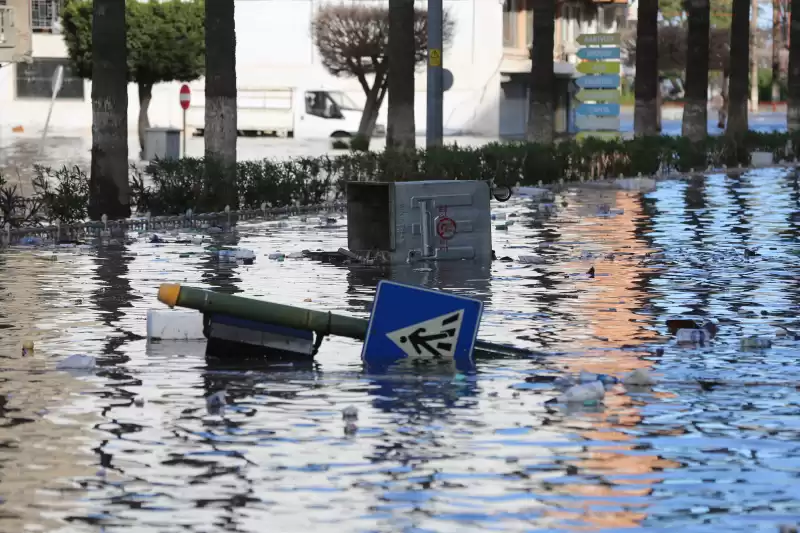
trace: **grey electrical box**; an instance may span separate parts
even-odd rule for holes
[[[451,260],[468,259],[491,260],[492,251],[490,202],[491,192],[487,181],[432,180],[413,182],[376,183],[352,182],[347,184],[348,247],[351,251],[360,254],[379,251],[385,253],[391,264],[429,260]]]
[[[147,128],[146,133],[144,151],[142,157],[143,160],[150,161],[157,159],[179,159],[180,155],[180,138],[181,130],[176,128]]]

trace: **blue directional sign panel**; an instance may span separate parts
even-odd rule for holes
[[[369,368],[384,368],[402,359],[408,358],[426,361],[442,361],[453,360],[458,370],[467,370],[473,367],[472,353],[483,310],[482,301],[438,291],[381,280],[378,286],[367,334],[362,353],[362,360]]]
[[[595,89],[607,89],[618,88],[620,85],[620,76],[617,74],[605,74],[601,75],[593,75],[583,76],[576,79],[575,82],[580,88]]]
[[[621,52],[619,47],[607,48],[580,48],[577,53],[578,58],[586,60],[606,60],[610,59],[612,60],[621,58]]]
[[[576,113],[579,115],[606,116],[616,116],[620,114],[620,105],[615,103],[581,103],[576,108]]]

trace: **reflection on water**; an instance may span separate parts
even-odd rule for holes
[[[493,234],[498,257],[536,256],[535,265],[511,261],[401,266],[383,271],[267,258],[269,252],[337,248],[347,243],[344,226],[318,230],[297,218],[240,226],[237,245],[257,252],[255,265],[220,263],[212,251],[193,245],[139,243],[92,251],[11,249],[0,255],[0,532],[57,531],[261,532],[267,523],[278,531],[445,531],[615,529],[769,531],[800,518],[796,475],[800,472],[798,340],[775,332],[800,331],[800,190],[796,173],[767,170],[732,177],[720,174],[681,182],[662,182],[653,193],[574,189],[559,195],[555,214],[521,198],[493,207],[517,215],[510,229]],[[327,339],[315,363],[302,368],[206,359],[204,343],[148,343],[144,340],[146,308],[154,306],[158,283],[172,281],[367,317],[378,281],[387,278],[477,297],[486,303],[480,338],[515,343],[552,354],[543,358],[482,360],[472,375],[441,368],[424,373],[398,370],[383,376],[363,373],[359,344],[346,339]],[[638,368],[651,369],[661,382],[655,389],[611,388],[601,407],[559,407],[544,403],[555,395],[554,377],[583,370],[617,375]],[[721,332],[711,345],[695,348],[677,347],[670,339],[663,319],[684,312],[718,319]],[[54,372],[52,359],[73,353],[97,355],[101,370],[91,377]],[[774,338],[771,350],[741,351],[740,338],[756,334]],[[204,397],[222,390],[227,406],[209,411]],[[36,340],[35,357],[21,359],[19,348],[24,338]],[[351,405],[358,415],[345,421],[342,410]],[[759,254],[745,258],[745,247]]]

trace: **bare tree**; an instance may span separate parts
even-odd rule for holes
[[[359,128],[358,136],[364,139],[370,139],[388,87],[389,66],[387,58],[389,34],[389,9],[385,6],[343,4],[339,5],[326,5],[320,8],[312,22],[312,35],[324,66],[333,76],[356,77],[366,97],[366,102]],[[414,12],[414,36],[415,46],[414,63],[418,65],[427,58],[427,11],[415,7]],[[454,25],[445,12],[443,27],[444,42],[449,43]]]

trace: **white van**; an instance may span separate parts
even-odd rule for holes
[[[325,89],[304,89],[288,87],[268,88],[259,88],[239,88],[237,94],[238,116],[238,129],[240,133],[262,135],[272,135],[305,139],[344,139],[352,137],[357,133],[363,110],[342,91]],[[193,88],[191,103],[187,113],[187,128],[202,136],[205,125],[205,95],[202,87]],[[385,126],[376,124],[374,135],[385,135]]]

